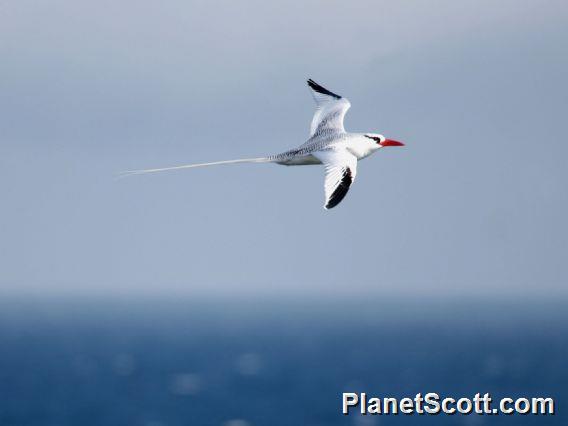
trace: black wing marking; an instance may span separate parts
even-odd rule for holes
[[[334,97],[336,99],[341,99],[341,96],[338,95],[328,90],[311,79],[310,78],[307,82],[310,88],[311,88],[315,91],[322,94]]]
[[[351,169],[347,166],[344,171],[340,182],[337,187],[332,194],[325,206],[326,209],[330,209],[338,205],[343,199],[346,195],[353,181]]]

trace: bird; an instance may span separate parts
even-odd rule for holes
[[[312,165],[323,165],[325,170],[324,191],[325,196],[324,209],[328,210],[334,208],[344,199],[355,180],[358,161],[364,159],[382,148],[397,146],[404,146],[404,143],[388,138],[378,133],[357,133],[347,132],[344,127],[344,118],[351,105],[348,99],[333,92],[312,80],[308,78],[307,83],[316,104],[316,109],[311,122],[309,137],[306,142],[295,148],[276,154],[263,157],[249,158],[182,165],[170,167],[127,171],[121,175],[135,175],[173,170],[186,169],[228,164],[245,163],[274,163],[287,166]]]

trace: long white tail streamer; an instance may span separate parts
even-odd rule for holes
[[[220,161],[205,163],[201,163],[184,165],[162,168],[149,169],[126,171],[119,173],[119,177],[123,177],[158,172],[175,170],[195,168],[211,166],[216,165],[233,164],[240,163],[264,163],[273,161],[266,157],[260,157],[256,158],[244,159],[230,160]]]

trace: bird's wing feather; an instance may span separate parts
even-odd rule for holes
[[[345,149],[335,149],[317,152],[313,154],[324,164],[326,174],[324,187],[325,191],[325,209],[330,209],[338,205],[346,195],[356,176],[357,170],[357,158]]]
[[[310,130],[310,138],[316,134],[326,130],[341,132],[345,131],[343,123],[345,114],[351,105],[347,99],[326,89],[314,81],[310,79],[307,82],[313,97],[316,103],[316,110],[313,117]]]

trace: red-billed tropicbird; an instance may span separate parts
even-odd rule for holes
[[[295,165],[304,165],[323,164],[325,168],[325,201],[324,208],[329,209],[336,206],[342,201],[356,177],[357,161],[363,159],[381,148],[391,146],[403,146],[404,144],[375,133],[353,133],[345,131],[343,122],[345,114],[351,105],[347,99],[326,89],[309,78],[307,82],[317,106],[311,124],[309,139],[303,144],[298,147],[279,154],[255,158],[231,160],[177,166],[164,168],[140,170],[125,172],[126,175],[150,173],[163,171],[211,166],[215,165],[241,163],[273,163],[290,166]]]

